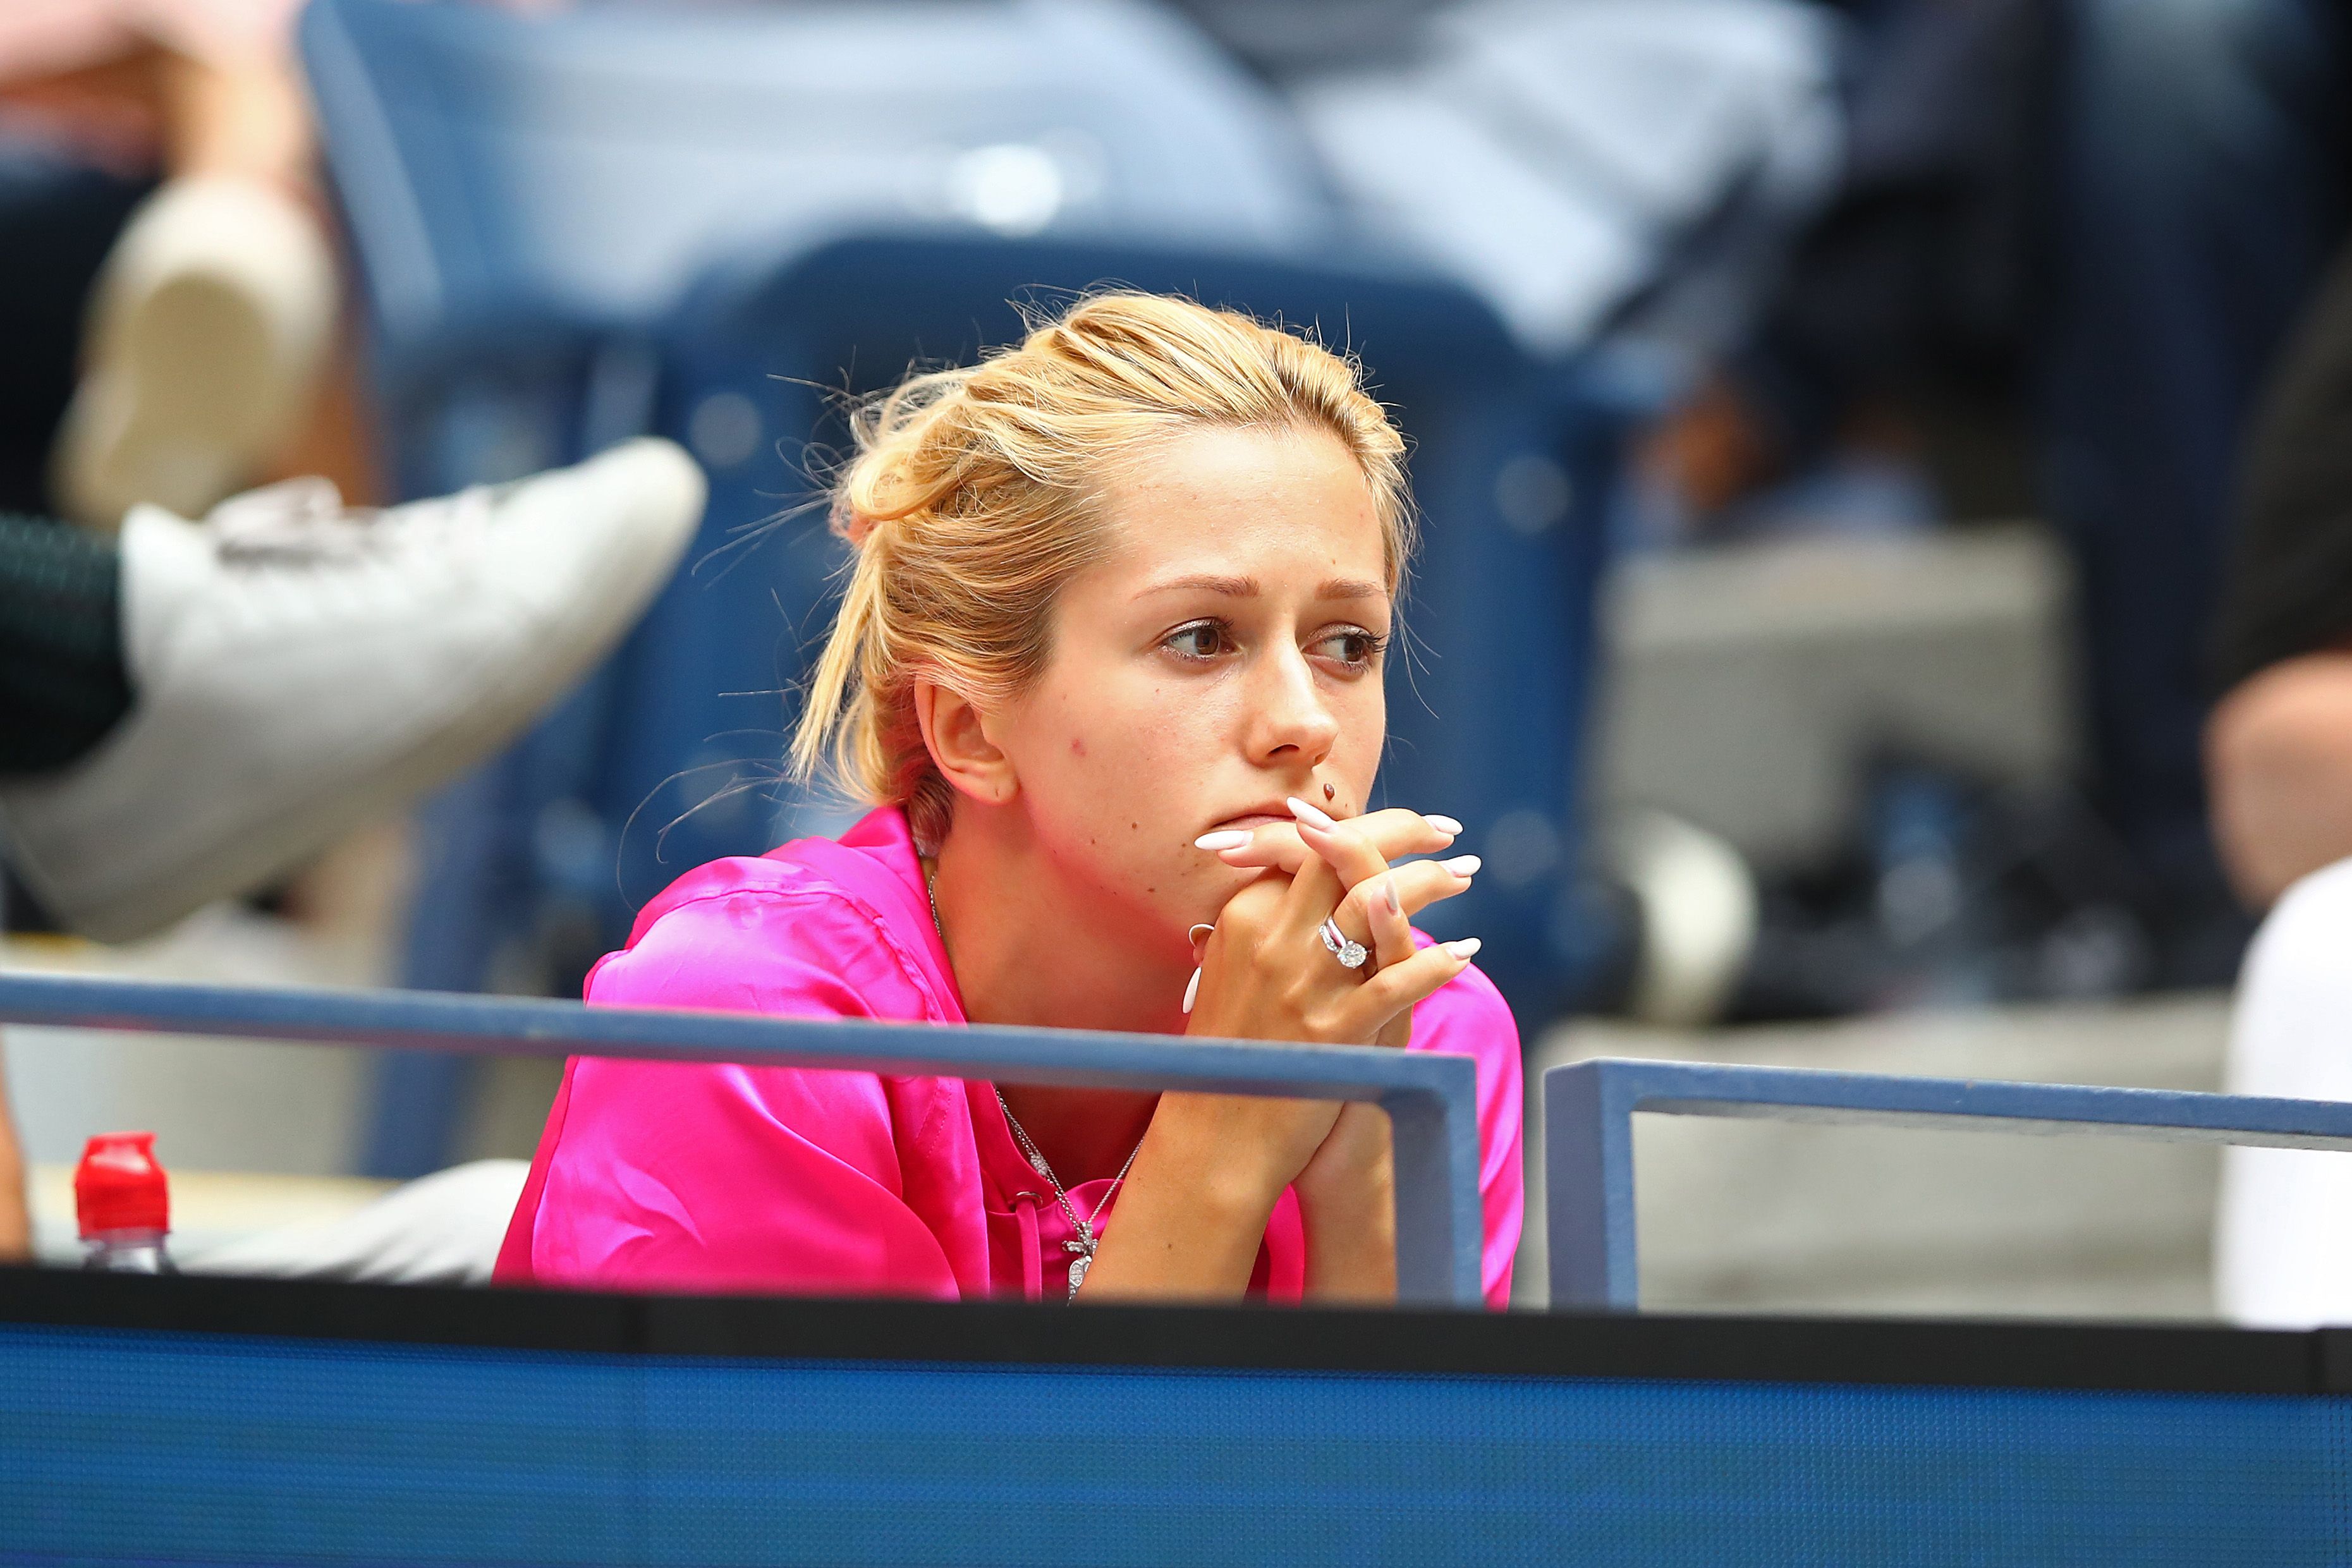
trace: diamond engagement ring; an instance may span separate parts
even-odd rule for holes
[[[1368,960],[1368,951],[1364,946],[1347,937],[1332,918],[1327,918],[1319,927],[1318,933],[1324,945],[1343,967],[1352,971],[1361,968]]]

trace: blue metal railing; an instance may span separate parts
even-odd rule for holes
[[[1417,1304],[1479,1304],[1482,1234],[1475,1066],[1468,1058],[1391,1050],[1060,1030],[782,1019],[736,1014],[598,1008],[549,1000],[406,991],[244,988],[15,973],[0,974],[0,1022],[246,1037],[338,1045],[419,1049],[470,1055],[592,1056],[873,1071],[912,1076],[983,1077],[1010,1082],[1377,1102],[1393,1121],[1399,1298]]]
[[[1544,1076],[1544,1134],[1550,1299],[1552,1306],[1636,1310],[1639,1294],[1632,1118],[1636,1113],[2053,1134],[2105,1134],[2152,1140],[2352,1151],[2352,1103],[2151,1090],[1901,1077],[1798,1069],[1602,1059],[1551,1068]]]

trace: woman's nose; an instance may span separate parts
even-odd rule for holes
[[[1321,763],[1338,737],[1339,726],[1306,658],[1294,649],[1281,652],[1264,661],[1261,667],[1263,688],[1253,706],[1256,716],[1255,754],[1269,759],[1296,750],[1310,765]]]

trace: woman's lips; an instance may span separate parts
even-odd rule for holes
[[[1264,813],[1253,813],[1226,820],[1214,825],[1211,831],[1248,831],[1267,823],[1291,820],[1286,816],[1280,817]]]

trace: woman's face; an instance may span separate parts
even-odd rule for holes
[[[1180,939],[1192,921],[1212,920],[1232,894],[1260,873],[1232,869],[1193,844],[1205,831],[1290,818],[1284,800],[1296,795],[1342,817],[1364,810],[1385,739],[1384,652],[1392,624],[1381,528],[1360,468],[1330,434],[1204,427],[1173,440],[1108,496],[1109,556],[1069,583],[1055,605],[1052,654],[1041,679],[994,727],[1020,787],[1013,803],[1062,882],[1139,934]]]

